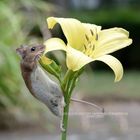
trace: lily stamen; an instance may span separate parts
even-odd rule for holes
[[[86,47],[87,48],[85,44],[84,43],[84,48],[86,51]]]
[[[92,45],[92,49],[94,52],[95,48],[95,45]]]
[[[98,34],[96,34],[96,36],[95,40],[98,41]]]
[[[85,33],[86,40],[89,42],[89,38]]]
[[[90,29],[91,35],[94,36],[94,32]]]

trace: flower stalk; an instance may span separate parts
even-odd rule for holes
[[[69,109],[70,99],[67,98],[65,101],[66,104],[64,108],[63,117],[63,127],[65,131],[62,131],[61,136],[61,140],[66,140],[67,138],[67,130],[68,124],[68,120],[69,114],[68,116],[69,112]],[[64,94],[69,94],[67,92]]]
[[[63,111],[63,120],[62,124],[63,122],[63,127],[65,131],[62,131],[61,136],[61,140],[66,140],[67,138],[67,130],[68,126],[69,112],[70,99],[71,99],[72,92],[75,86],[77,79],[83,70],[82,70],[75,72],[74,72],[70,70],[68,70],[65,76],[61,86],[62,90],[63,90],[64,98],[66,104]]]
[[[62,124],[63,122],[63,127],[65,131],[62,131],[61,136],[61,140],[66,140],[67,138],[67,130],[68,124],[69,110],[70,99],[72,91],[72,87],[70,86],[71,82],[72,78],[71,80],[72,76],[71,78],[72,73],[73,72],[68,70],[65,76],[61,87],[62,87],[63,92],[64,96],[65,104],[66,104],[63,111],[63,120]]]

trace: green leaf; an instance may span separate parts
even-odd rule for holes
[[[53,75],[60,81],[61,81],[61,66],[58,65],[54,62],[56,61],[50,60],[51,62],[49,64],[45,63],[44,59],[40,59],[39,63],[40,63],[43,68],[48,72]]]

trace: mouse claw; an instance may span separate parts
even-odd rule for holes
[[[61,131],[61,132],[65,132],[66,131],[62,126]]]
[[[63,126],[63,125],[60,126],[61,132],[65,132],[66,131],[64,127]]]

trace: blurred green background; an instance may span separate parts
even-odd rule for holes
[[[15,51],[16,48],[23,44],[41,43],[52,36],[58,36],[65,39],[61,30],[57,31],[54,29],[51,34],[47,28],[46,19],[48,16],[69,17],[76,18],[82,21],[100,25],[104,28],[118,27],[122,27],[126,29],[130,32],[130,36],[133,40],[133,44],[126,48],[117,52],[113,53],[123,64],[125,72],[122,81],[118,83],[113,83],[114,77],[113,73],[106,65],[99,62],[90,64],[83,75],[80,79],[76,90],[74,96],[96,102],[104,106],[110,102],[111,107],[115,103],[129,103],[131,102],[138,103],[140,99],[140,85],[139,87],[140,79],[140,57],[139,53],[140,49],[140,41],[139,37],[140,31],[140,0],[87,0],[35,0],[1,0],[0,3],[0,130],[14,130],[26,128],[33,128],[33,127],[50,132],[57,131],[58,127],[56,125],[57,119],[51,115],[44,105],[43,105],[31,96],[25,86],[20,73],[19,62],[20,60]],[[63,54],[54,52],[53,57],[59,59],[58,63],[63,64]],[[129,104],[125,105],[129,107]]]

